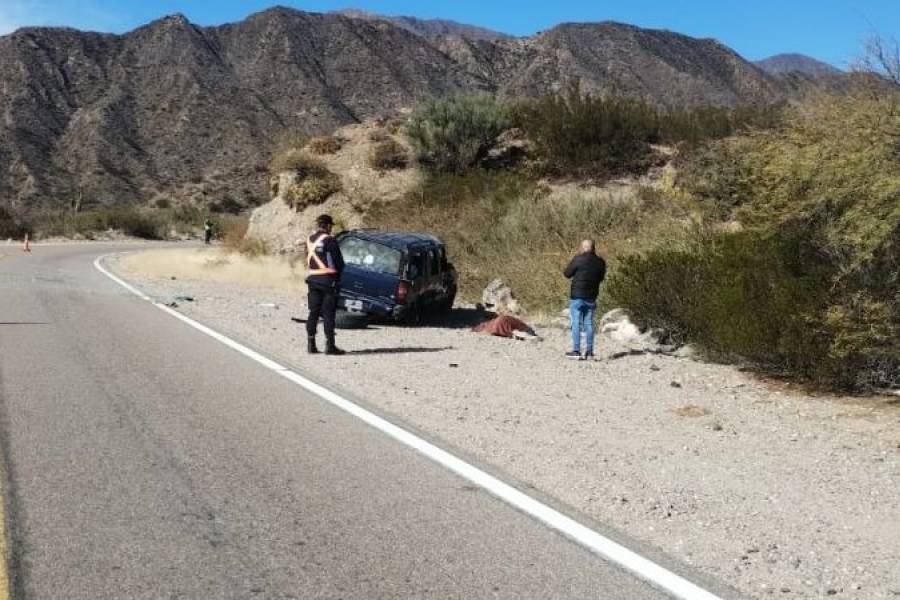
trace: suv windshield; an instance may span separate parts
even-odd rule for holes
[[[340,242],[341,252],[346,263],[365,270],[392,275],[399,275],[402,258],[402,253],[398,250],[373,242],[353,237],[344,237]]]

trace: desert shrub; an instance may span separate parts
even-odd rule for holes
[[[113,230],[141,239],[158,240],[165,239],[167,235],[167,219],[158,211],[130,206],[96,208],[76,213],[69,211],[53,214],[41,215],[35,218],[34,226],[36,234],[42,237],[51,236],[81,237],[92,238],[98,233]]]
[[[897,274],[900,252],[900,95],[883,90],[874,94],[870,87],[863,93],[815,96],[789,110],[783,125],[770,130],[752,130],[737,138],[724,140],[685,158],[680,185],[718,216],[738,220],[744,231],[698,236],[690,253],[661,248],[624,260],[608,291],[645,325],[666,328],[678,339],[701,343],[712,355],[748,361],[764,369],[832,388],[859,390],[900,385],[900,285]]]
[[[681,217],[670,203],[659,202],[650,194],[626,198],[614,197],[605,192],[573,191],[567,194],[552,194],[521,173],[475,169],[459,174],[432,175],[402,202],[375,210],[369,217],[369,225],[435,233],[448,244],[452,260],[460,271],[461,295],[471,301],[480,301],[482,289],[494,278],[500,277],[510,285],[525,308],[535,312],[556,312],[567,302],[568,282],[560,275],[582,238],[599,239],[602,254],[612,259],[618,254],[632,252],[660,243],[673,243],[685,234]]]
[[[407,151],[401,144],[389,137],[383,141],[376,143],[371,149],[367,158],[368,165],[375,170],[384,171],[396,169],[404,169],[408,165],[409,159]]]
[[[222,233],[222,242],[224,247],[231,252],[236,252],[252,258],[258,257],[270,254],[271,250],[266,242],[256,237],[248,237],[249,219],[245,217],[232,218],[220,225]]]
[[[307,147],[312,153],[320,155],[327,155],[337,153],[342,147],[342,143],[340,139],[334,136],[318,136],[313,138],[308,142]]]
[[[0,238],[18,238],[25,234],[26,226],[20,222],[4,207],[0,207]]]
[[[664,144],[694,147],[705,141],[720,139],[751,129],[772,129],[781,123],[784,107],[780,105],[751,106],[731,108],[719,107],[704,107],[664,110],[639,100],[612,96],[594,96],[582,94],[578,86],[573,84],[564,93],[518,103],[513,111],[514,121],[537,146],[539,174],[544,175],[599,179],[628,174],[639,174],[659,160],[651,145]]]
[[[270,246],[261,239],[247,235],[249,227],[249,217],[231,217],[217,224],[217,228],[221,233],[222,244],[226,250],[242,254],[251,258],[255,258],[271,254]]]
[[[290,207],[298,210],[309,205],[320,204],[343,188],[339,176],[330,171],[322,161],[310,155],[307,151],[293,149],[274,157],[271,167],[272,174],[290,172],[296,173],[297,181],[281,194]]]
[[[214,201],[208,204],[209,210],[214,213],[237,215],[243,211],[244,207],[241,203],[235,200],[231,196],[227,196],[217,201]]]
[[[751,201],[755,196],[750,165],[746,164],[744,147],[746,140],[740,139],[714,141],[703,145],[682,150],[675,162],[678,174],[677,181],[680,186],[701,204],[707,217],[712,220],[724,221],[733,217],[737,209]]]
[[[274,155],[269,165],[269,172],[274,175],[285,172],[295,171],[299,173],[313,172],[325,168],[324,163],[320,160],[310,155],[309,152],[299,148],[289,148]]]
[[[379,143],[384,142],[391,139],[389,132],[385,129],[380,127],[369,132],[368,137],[369,141],[375,143]]]
[[[245,256],[252,258],[257,258],[271,254],[271,250],[267,242],[258,238],[252,237],[245,237],[240,243],[236,250]]]
[[[658,120],[658,139],[661,144],[681,144],[692,147],[707,141],[722,139],[751,130],[765,130],[778,128],[783,122],[786,105],[781,103],[767,105],[753,105],[733,107],[704,106],[687,109],[676,109],[660,112]]]
[[[546,175],[602,179],[623,174],[644,172],[652,163],[654,154],[650,144],[658,139],[658,116],[655,109],[642,102],[612,97],[608,98],[583,95],[577,87],[571,87],[566,94],[550,96],[518,104],[515,113],[515,122],[536,145],[541,173]]]
[[[490,147],[498,135],[510,125],[509,109],[503,101],[486,95],[431,99],[414,113],[406,125],[405,133],[411,142],[417,159],[421,164],[438,173],[460,173],[477,163]]]
[[[841,270],[841,263],[828,249],[828,242],[817,232],[793,224],[773,232],[753,231],[715,234],[698,241],[691,251],[660,249],[626,258],[611,278],[607,291],[618,304],[628,307],[642,325],[664,329],[675,341],[699,343],[710,355],[724,360],[748,362],[768,372],[795,377],[817,384],[844,389],[865,389],[875,386],[896,384],[900,379],[900,320],[890,314],[890,304],[859,288],[842,291],[834,287]]]
[[[338,176],[326,170],[327,171],[307,175],[289,188],[284,195],[285,200],[290,207],[299,210],[310,205],[320,204],[342,189],[342,185]]]

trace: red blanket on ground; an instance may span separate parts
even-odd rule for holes
[[[522,331],[534,336],[534,330],[522,321],[514,317],[507,315],[501,315],[496,318],[476,326],[473,331],[501,337],[512,338],[514,331]]]

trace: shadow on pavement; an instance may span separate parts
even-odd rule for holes
[[[349,351],[347,355],[367,355],[390,354],[423,353],[435,353],[453,349],[450,347],[435,348],[415,347],[398,347],[396,348],[378,348]]]

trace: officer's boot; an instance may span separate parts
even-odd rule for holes
[[[327,338],[326,345],[325,354],[332,356],[342,356],[347,353],[336,346],[334,338]]]
[[[316,344],[316,340],[315,336],[310,336],[312,337],[308,337],[308,354],[318,354],[319,352]]]

